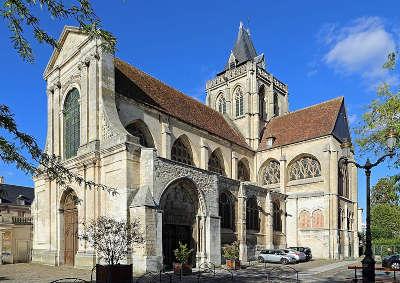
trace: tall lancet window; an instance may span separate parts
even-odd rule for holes
[[[274,93],[273,99],[274,115],[275,116],[279,116],[279,105],[278,94],[276,93]]]
[[[75,88],[68,93],[64,103],[63,116],[64,135],[63,139],[64,153],[64,158],[68,159],[77,155],[77,153],[80,143],[80,115],[79,94],[78,90]]]
[[[223,114],[227,113],[226,112],[226,101],[223,95],[221,93],[218,99],[217,105],[218,107],[218,111]]]
[[[244,100],[243,93],[241,89],[241,87],[237,87],[234,93],[235,93],[235,111],[236,117],[238,117],[244,115]]]

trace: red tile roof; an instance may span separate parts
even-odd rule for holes
[[[259,150],[263,150],[268,149],[267,143],[267,139],[272,136],[275,138],[272,147],[286,145],[307,140],[332,134],[334,129],[339,112],[344,100],[343,96],[329,101],[277,117],[273,118],[267,123],[259,146]]]
[[[190,97],[177,90],[174,89],[136,68],[121,60],[116,58],[114,64],[116,70],[115,79],[115,88],[117,92],[131,98],[153,106],[166,113],[176,118],[219,137],[244,147],[249,148],[243,136],[231,126],[220,113]]]

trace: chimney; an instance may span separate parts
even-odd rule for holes
[[[0,185],[3,184],[4,184],[4,177],[2,176],[0,176]]]

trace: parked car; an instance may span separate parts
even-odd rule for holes
[[[285,264],[294,263],[298,262],[297,261],[294,256],[286,254],[281,250],[261,250],[258,256],[258,260],[261,262],[273,262]]]
[[[389,268],[397,270],[400,270],[400,255],[398,254],[393,255],[387,256],[382,259],[382,267]]]
[[[307,258],[305,254],[305,253],[291,249],[284,249],[282,250],[286,253],[284,254],[290,255],[295,257],[298,262],[302,262],[307,260]]]
[[[310,248],[308,247],[289,247],[289,249],[295,250],[301,252],[303,252],[306,256],[306,260],[308,261],[312,259],[312,253]]]

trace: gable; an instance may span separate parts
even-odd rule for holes
[[[343,142],[345,138],[349,140],[351,139],[350,134],[347,116],[344,104],[342,104],[338,114],[334,129],[333,130],[332,134],[338,139],[342,142]]]
[[[79,51],[82,45],[87,41],[88,37],[77,28],[75,27],[65,27],[58,41],[59,49],[55,48],[47,66],[44,73],[45,79],[51,71],[55,66],[61,66],[72,57],[75,53]]]

